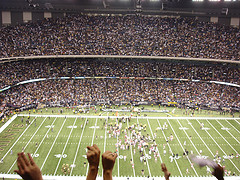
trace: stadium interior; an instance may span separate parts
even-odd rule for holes
[[[20,150],[30,152],[41,169],[44,179],[60,179],[66,177],[85,179],[89,168],[86,164],[86,146],[98,145],[102,152],[108,150],[118,154],[113,175],[116,179],[162,178],[161,169],[154,168],[157,163],[159,168],[164,161],[172,173],[170,179],[186,178],[187,179],[214,179],[208,169],[199,168],[186,152],[197,155],[198,159],[212,159],[224,168],[225,179],[236,179],[240,177],[240,163],[238,158],[240,149],[240,0],[0,0],[0,116],[1,120],[0,131],[0,178],[20,178],[12,169],[17,167],[16,158],[11,155]],[[104,167],[100,165],[98,179],[102,179]],[[141,153],[135,155],[135,149]]]

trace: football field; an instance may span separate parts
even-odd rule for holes
[[[195,177],[198,179],[212,176],[205,167],[201,168],[192,162],[190,158],[191,153],[201,157],[213,159],[216,155],[216,162],[225,167],[231,177],[234,172],[236,176],[240,177],[240,159],[239,155],[240,149],[240,118],[189,117],[131,117],[129,122],[129,117],[113,116],[96,116],[74,115],[30,115],[29,123],[25,123],[28,119],[28,115],[14,115],[5,125],[0,128],[0,157],[2,162],[0,164],[0,177],[11,178],[20,178],[13,171],[17,169],[16,160],[17,158],[16,153],[22,151],[31,153],[36,163],[40,168],[45,179],[60,179],[65,176],[77,177],[85,179],[88,169],[88,163],[86,157],[86,147],[95,144],[99,147],[102,153],[108,150],[118,153],[113,172],[113,176],[126,179],[136,177],[152,177],[156,179],[163,176],[161,169],[161,163],[164,162],[171,173],[171,177]],[[127,147],[124,142],[127,140],[131,141],[133,131],[138,132],[147,137],[148,141],[144,150],[145,162],[140,162],[140,154],[138,144]],[[121,124],[120,135],[114,135],[109,127],[113,126]],[[156,143],[157,158],[154,158],[153,153],[149,152],[149,148]],[[98,177],[102,177],[102,166],[100,162]],[[68,170],[63,170],[64,163]],[[121,141],[122,147],[116,144]],[[182,153],[188,151],[188,156]]]

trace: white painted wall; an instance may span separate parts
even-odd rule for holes
[[[240,18],[231,18],[231,20],[230,25],[233,26],[239,26],[240,20]]]
[[[23,12],[23,22],[27,22],[32,21],[32,12]]]
[[[44,18],[52,18],[52,13],[50,12],[44,12]]]
[[[217,23],[218,23],[218,17],[211,17],[210,20],[210,22]]]
[[[2,11],[2,23],[3,25],[7,25],[11,24],[11,12],[9,11]]]

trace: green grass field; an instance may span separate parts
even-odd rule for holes
[[[176,109],[174,114],[171,112],[173,108],[166,108],[170,110],[170,113],[144,113],[140,115],[133,113],[130,122],[126,121],[122,126],[122,130],[134,124],[139,124],[146,125],[146,131],[142,130],[142,134],[155,140],[160,154],[156,161],[153,156],[148,154],[148,149],[146,149],[146,164],[140,162],[140,154],[137,146],[132,146],[127,150],[118,149],[119,154],[114,167],[113,176],[120,177],[142,177],[141,170],[144,169],[144,176],[157,177],[162,177],[161,166],[161,162],[164,162],[171,173],[172,177],[199,177],[212,176],[206,172],[206,167],[200,168],[195,164],[191,167],[191,161],[189,157],[183,157],[183,153],[186,148],[191,155],[191,150],[195,155],[206,156],[212,159],[217,151],[220,157],[226,161],[219,164],[224,165],[227,171],[235,172],[236,176],[240,176],[240,158],[235,157],[240,151],[240,118],[233,118],[229,115],[221,116],[217,112],[207,111],[195,112],[194,117],[184,114],[185,110]],[[107,150],[116,151],[115,145],[120,138],[123,142],[125,134],[121,133],[119,137],[110,137],[105,128],[103,124],[106,118],[108,123],[116,123],[116,112],[95,112],[92,110],[87,114],[73,113],[72,109],[64,110],[62,114],[59,113],[60,107],[46,110],[34,112],[31,111],[30,124],[26,125],[25,121],[27,120],[28,112],[24,112],[16,117],[5,129],[2,125],[3,130],[0,135],[0,157],[3,161],[0,165],[0,177],[15,178],[19,176],[13,175],[13,170],[17,168],[16,163],[16,153],[22,151],[31,153],[37,165],[41,168],[42,172],[45,177],[54,176],[85,176],[88,169],[88,165],[84,166],[84,162],[87,162],[86,155],[86,146],[97,144],[102,153]],[[62,171],[62,164],[69,164],[71,170],[65,175]],[[131,113],[119,112],[117,116],[130,116]],[[173,140],[166,144],[166,140],[173,134]],[[160,130],[164,123],[168,125],[168,129]],[[100,165],[99,172],[99,176],[102,176],[102,166]],[[180,156],[172,158],[171,152]],[[200,130],[200,123],[204,123],[204,128]],[[163,153],[163,144],[165,144],[166,154]],[[133,158],[134,169],[129,160]],[[127,131],[127,135],[131,136],[131,131]],[[185,173],[187,168],[190,173]],[[159,107],[147,107],[151,109]],[[125,162],[123,156],[127,157]],[[156,132],[156,138],[153,137]],[[134,155],[134,148],[136,152]],[[231,158],[228,157],[233,154]]]

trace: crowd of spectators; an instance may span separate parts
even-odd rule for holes
[[[135,16],[131,15],[123,16],[79,15],[72,15],[63,18],[53,19],[45,19],[41,21],[2,28],[0,30],[0,57],[9,57],[39,55],[117,55],[146,56],[190,57],[195,58],[207,58],[233,60],[240,60],[240,44],[239,39],[240,35],[239,28],[232,27],[206,22],[200,22],[194,18],[182,18]]]
[[[118,77],[144,77],[167,78],[172,78],[187,79],[220,81],[229,83],[240,84],[240,71],[238,66],[232,65],[200,64],[185,62],[170,62],[148,61],[116,60],[108,61],[92,59],[63,60],[56,59],[58,60],[28,60],[1,64],[0,69],[0,89],[4,88],[7,86],[23,81],[32,79],[54,77],[75,77],[84,76],[91,77],[95,76]]]
[[[176,102],[179,104],[189,104],[201,106],[218,108],[227,107],[227,108],[234,107],[240,107],[240,103],[239,88],[230,86],[195,82],[186,82],[154,80],[130,80],[108,79],[86,79],[82,80],[51,80],[32,83],[18,86],[4,92],[6,102],[14,107],[20,107],[32,104],[42,104],[50,106],[58,105],[65,106],[76,106],[84,103],[109,102],[161,102],[165,103],[172,102]]]
[[[0,84],[1,89],[8,86],[13,86],[8,90],[1,92],[1,101],[4,102],[0,107],[0,113],[11,107],[19,108],[31,105],[40,106],[38,105],[57,106],[76,106],[85,103],[108,102],[142,102],[161,103],[176,102],[182,105],[202,106],[216,109],[229,108],[240,108],[240,95],[239,88],[237,87],[206,82],[207,81],[219,81],[240,84],[240,73],[238,67],[222,65],[206,65],[197,63],[173,62],[140,61],[122,60],[114,61],[87,59],[79,59],[77,60],[32,60],[4,63],[0,68],[1,79]],[[19,82],[40,78],[47,78],[47,80],[37,82],[33,82],[15,86]],[[58,79],[61,77],[81,77],[90,77],[84,79],[68,80]],[[170,78],[187,79],[190,81],[178,80],[161,80],[155,78]],[[147,77],[147,79],[132,79],[127,77]],[[98,78],[101,77],[115,77],[124,77],[126,79],[110,78]],[[190,80],[200,80],[199,82]]]

